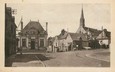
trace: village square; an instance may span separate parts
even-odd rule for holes
[[[62,28],[58,34],[54,36],[50,36],[48,30],[52,28],[52,29],[56,29],[59,30],[55,27],[49,27],[50,23],[49,21],[45,22],[45,26],[44,28],[39,18],[37,21],[35,21],[30,19],[27,24],[24,25],[24,20],[23,16],[17,19],[21,20],[20,21],[19,24],[16,24],[15,21],[16,20],[15,15],[13,17],[13,13],[14,15],[16,11],[11,8],[13,7],[8,7],[6,3],[5,5],[5,66],[8,67],[110,67],[110,52],[111,36],[111,32],[103,26],[100,27],[100,30],[89,26],[87,26],[84,11],[84,6],[81,5],[80,13],[79,24],[78,28],[76,28],[76,32],[71,32],[67,29]],[[20,25],[20,29],[18,28]]]

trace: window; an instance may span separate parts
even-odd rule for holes
[[[40,39],[40,47],[44,47],[44,39]]]

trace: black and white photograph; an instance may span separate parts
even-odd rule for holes
[[[4,48],[5,57],[4,66],[7,67],[77,67],[96,67],[101,68],[110,67],[111,63],[110,59],[111,53],[110,48],[111,50],[111,31],[110,27],[111,23],[111,6],[109,3],[103,4],[105,3],[66,3],[68,4],[60,3],[55,4],[51,3],[5,3],[4,5],[5,15],[4,19],[5,23],[5,34],[4,43],[5,47]]]

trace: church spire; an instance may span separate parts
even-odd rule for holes
[[[80,22],[80,26],[85,27],[85,22],[83,9],[83,4],[82,6],[81,15]]]
[[[82,18],[84,18],[83,8],[82,6],[81,17]]]

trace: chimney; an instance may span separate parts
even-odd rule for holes
[[[21,32],[23,29],[23,22],[21,17]]]
[[[48,22],[46,22],[46,31],[48,35]]]

